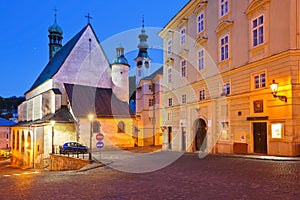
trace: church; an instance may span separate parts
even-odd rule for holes
[[[44,168],[49,160],[50,154],[58,152],[59,146],[68,141],[77,141],[88,146],[89,148],[96,149],[96,135],[101,132],[104,136],[103,142],[105,148],[109,148],[113,146],[122,147],[134,147],[136,138],[132,135],[134,127],[134,116],[129,107],[129,70],[130,66],[124,55],[124,48],[120,46],[116,48],[116,56],[112,63],[109,62],[93,29],[92,25],[89,23],[64,45],[62,44],[63,34],[62,28],[58,25],[55,13],[55,19],[53,25],[49,27],[49,61],[32,86],[25,94],[26,100],[18,106],[19,123],[12,127],[12,164],[15,165],[36,168]]]

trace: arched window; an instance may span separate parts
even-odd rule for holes
[[[29,130],[27,138],[28,148],[29,149],[31,149],[31,134]]]
[[[15,130],[13,130],[12,141],[12,149],[15,149],[15,144],[16,140],[15,142],[16,139],[15,134]]]
[[[138,61],[137,64],[138,67],[143,65],[143,62],[142,61]]]
[[[19,149],[20,147],[20,143],[19,142],[20,138],[18,137],[20,137],[19,133],[19,129],[17,132],[16,143],[17,150],[21,150]]]
[[[125,133],[125,123],[122,121],[121,120],[118,124],[118,133]]]
[[[21,144],[21,153],[24,153],[25,145],[25,138],[24,131],[22,131]]]

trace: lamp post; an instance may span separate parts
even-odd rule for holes
[[[277,96],[278,88],[278,84],[274,79],[270,85],[270,89],[271,87],[272,93],[274,98],[277,98],[282,101],[287,102],[287,98],[286,96],[278,95]]]
[[[53,120],[50,121],[52,128],[52,154],[54,154],[54,129],[55,121]]]
[[[92,158],[92,141],[93,127],[94,114],[90,114],[89,113],[88,118],[90,122],[90,144],[89,159],[91,162]]]

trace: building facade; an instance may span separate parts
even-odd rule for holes
[[[10,151],[11,149],[11,126],[15,124],[15,122],[2,118],[0,118],[0,151],[2,150],[6,151]]]
[[[300,118],[299,97],[300,15],[300,0],[287,1],[273,0],[251,0],[247,1],[231,0],[191,0],[178,13],[158,34],[164,39],[164,84],[168,87],[163,94],[163,105],[166,111],[162,116],[164,124],[167,128],[164,133],[164,149],[170,149],[178,151],[199,151],[219,153],[257,153],[282,156],[296,156],[300,154],[300,135],[299,122]],[[273,94],[270,85],[278,82],[276,90]]]
[[[29,90],[25,94],[26,99],[18,108],[19,123],[12,127],[12,164],[37,168],[45,167],[48,165],[50,154],[58,152],[58,147],[69,141],[77,141],[88,146],[91,149],[96,149],[96,134],[100,133],[104,134],[104,148],[111,147],[130,147],[134,146],[134,140],[132,136],[133,122],[133,116],[128,105],[129,98],[128,63],[124,55],[124,48],[120,47],[116,49],[117,54],[111,65],[108,60],[94,31],[90,23],[89,23],[64,45],[62,45],[62,30],[58,25],[55,18],[54,24],[49,27],[49,61],[37,79]]]

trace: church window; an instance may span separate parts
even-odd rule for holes
[[[125,123],[123,121],[119,121],[121,122],[118,122],[118,133],[125,133]]]
[[[138,61],[137,64],[138,67],[142,66],[143,62],[142,61]]]
[[[147,61],[145,61],[145,67],[148,68],[149,68],[149,62]]]

